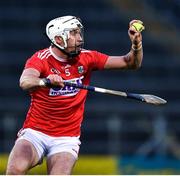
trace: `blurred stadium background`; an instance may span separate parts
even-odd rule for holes
[[[143,33],[144,57],[142,68],[137,71],[106,71],[94,73],[91,84],[96,86],[122,90],[132,92],[154,94],[162,97],[168,100],[168,105],[161,107],[157,107],[118,97],[93,93],[89,93],[86,105],[85,117],[82,129],[82,143],[80,153],[80,158],[74,170],[74,174],[180,174],[180,130],[179,126],[180,120],[180,50],[180,0],[60,0],[33,0],[29,1],[21,0],[0,0],[0,80],[1,84],[0,89],[0,122],[1,126],[0,131],[0,173],[4,175],[7,159],[7,155],[10,151],[16,138],[16,133],[21,127],[25,117],[30,101],[28,94],[20,89],[18,84],[20,75],[23,69],[26,59],[32,55],[35,51],[50,46],[44,34],[46,22],[56,17],[66,15],[72,15],[79,16],[82,20],[85,27],[85,48],[100,51],[110,55],[121,55],[128,52],[131,45],[127,34],[128,24],[131,19],[140,19],[144,22],[146,29]],[[46,174],[45,165],[45,161],[43,165],[36,168],[29,173],[33,174]]]

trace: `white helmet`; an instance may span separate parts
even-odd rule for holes
[[[67,41],[69,38],[69,32],[78,27],[81,29],[83,28],[83,26],[78,18],[74,16],[61,16],[63,17],[59,17],[52,20],[46,25],[46,34],[47,36],[53,44],[59,48],[59,49],[64,50],[66,47],[67,49]],[[56,43],[55,38],[55,36],[61,36],[64,42],[64,46],[60,46],[60,45]]]

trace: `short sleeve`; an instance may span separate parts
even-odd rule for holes
[[[42,60],[38,57],[37,56],[35,53],[31,58],[28,59],[25,65],[25,69],[28,68],[33,68],[39,71],[40,72],[44,71],[43,70],[43,65]]]
[[[104,69],[104,66],[109,56],[105,54],[101,53],[97,51],[92,51],[93,55],[93,70],[100,70]]]

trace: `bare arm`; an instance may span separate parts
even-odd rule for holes
[[[38,70],[31,68],[27,68],[29,69],[25,69],[22,74],[20,78],[20,83],[19,81],[20,86],[23,90],[27,90],[31,91],[36,89],[37,88],[42,87],[46,87],[46,85],[44,81],[43,83],[43,78],[39,78],[40,76],[40,72]],[[52,74],[48,76],[48,78],[50,81],[52,86],[58,86],[62,87],[64,86],[62,78],[58,75],[56,74]]]
[[[142,40],[142,36],[141,33],[137,32],[130,27],[133,22],[138,20],[134,20],[130,22],[129,27],[128,33],[132,44],[130,52],[125,55],[121,56],[109,56],[109,57],[106,63],[104,68],[107,69],[136,69],[140,67],[142,62],[143,56]]]
[[[27,68],[29,69],[25,69],[22,74],[20,78],[20,79],[19,83],[21,88],[24,90],[32,90],[40,86],[39,85],[40,77],[39,79],[40,74],[38,70],[31,68]]]

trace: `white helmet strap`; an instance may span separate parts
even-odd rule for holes
[[[57,43],[55,39],[56,35],[54,38],[54,40],[53,44],[54,44],[60,48],[62,49],[66,49],[67,47],[67,41],[68,37],[65,35],[59,35],[59,37],[61,37],[63,41],[64,45],[65,46],[62,46],[58,44]]]

